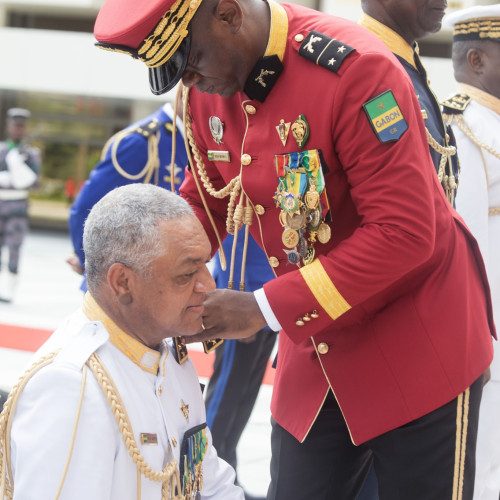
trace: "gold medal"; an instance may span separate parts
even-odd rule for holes
[[[285,212],[286,218],[286,223],[285,225],[293,229],[298,230],[304,227],[305,227],[306,217],[304,212],[300,211],[299,211],[292,214],[290,214]]]
[[[187,422],[188,424],[189,422],[189,405],[187,404],[181,399],[181,405],[180,409],[183,415]]]
[[[307,217],[306,218],[309,229],[313,230],[317,230],[318,227],[321,221],[321,214],[319,210],[315,209],[308,213]]]
[[[320,194],[315,190],[310,189],[305,195],[305,203],[308,208],[313,210],[317,208],[319,204]],[[311,188],[313,187],[312,185]]]
[[[293,229],[288,229],[283,232],[282,237],[282,241],[284,245],[288,248],[293,248],[298,244],[299,240],[299,235],[297,231]]]
[[[298,146],[301,148],[303,147],[309,136],[309,125],[304,115],[300,114],[291,127],[293,137],[296,141]]]
[[[287,222],[288,216],[287,212],[286,212],[282,210],[280,213],[279,218],[280,224],[284,227],[289,227],[288,220]]]
[[[286,212],[293,213],[297,211],[300,207],[300,203],[298,198],[297,198],[291,193],[287,193],[287,194],[282,200],[282,207]]]
[[[315,251],[313,246],[310,246],[308,249],[306,256],[303,259],[303,264],[306,265],[310,264],[314,259],[315,255]]]
[[[323,244],[328,242],[331,238],[331,229],[329,225],[323,222],[322,222],[319,227],[318,229],[317,236],[319,242],[323,243]]]

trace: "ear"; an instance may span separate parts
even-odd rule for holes
[[[475,48],[470,48],[467,52],[466,58],[469,66],[474,73],[479,74],[483,72],[485,63],[485,56],[484,52],[479,49]]]
[[[242,24],[243,14],[242,9],[238,1],[239,0],[219,0],[219,1],[216,7],[215,15],[216,19],[220,21],[230,28],[233,33],[238,32]]]
[[[133,300],[132,292],[133,276],[133,271],[128,267],[120,263],[113,263],[109,269],[107,275],[107,280],[110,287],[118,301],[123,305],[129,305]]]

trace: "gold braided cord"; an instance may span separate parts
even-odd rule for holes
[[[59,485],[56,495],[55,500],[58,500],[61,494],[69,467],[71,460],[73,451],[81,412],[85,389],[87,376],[87,368],[88,367],[84,366],[82,372],[82,379],[80,391],[79,400],[76,417],[74,422],[72,435],[68,455],[62,476]]]
[[[12,500],[14,490],[13,477],[10,460],[10,438],[12,422],[15,408],[22,392],[29,381],[36,373],[45,366],[51,363],[57,354],[57,352],[53,352],[46,356],[41,358],[30,367],[21,377],[11,390],[0,415],[0,455],[1,465],[0,478],[1,482],[0,489],[0,499]]]
[[[489,176],[485,156],[484,158],[483,149],[498,159],[500,159],[500,152],[496,151],[495,149],[479,140],[472,131],[462,114],[445,114],[443,116],[447,124],[450,126],[454,119],[459,128],[479,149],[481,155],[486,178],[486,182],[489,190]],[[488,210],[488,216],[499,215],[500,213],[500,207],[493,207]]]
[[[104,393],[110,406],[129,454],[136,465],[138,472],[153,481],[162,483],[162,500],[183,500],[179,471],[175,460],[168,462],[161,472],[154,471],[150,466],[146,464],[138,449],[129,419],[117,388],[95,352],[87,361],[87,365],[91,370]],[[12,422],[12,417],[20,395],[31,378],[42,368],[53,362],[57,352],[53,352],[34,363],[24,374],[12,389],[0,415],[0,444],[1,478],[0,499],[12,500],[14,491],[13,477],[10,460],[10,438]],[[69,454],[56,498],[60,495],[71,457],[83,398],[86,375],[86,369],[84,369],[80,399]]]
[[[204,194],[197,177],[193,163],[193,160],[188,139],[187,127],[186,122],[189,115],[188,110],[188,104],[189,88],[185,87],[183,89],[183,120],[185,127],[185,134],[184,136],[185,146],[191,171],[199,194],[206,213],[214,231],[219,247],[219,256],[222,270],[226,271],[227,263],[224,250],[222,246],[222,241],[221,239],[212,215],[206,201]],[[192,142],[195,143],[193,136],[191,126],[189,126]]]
[[[444,189],[448,200],[453,205],[455,191],[458,187],[457,180],[453,172],[451,157],[456,155],[456,148],[453,146],[443,146],[437,142],[426,128],[427,141],[430,147],[435,151],[441,155],[438,171],[438,178]],[[448,172],[446,172],[446,166],[448,163]]]
[[[106,398],[111,408],[127,450],[138,470],[143,475],[147,478],[153,481],[162,483],[162,500],[183,500],[179,471],[175,460],[168,462],[162,470],[158,472],[152,469],[145,461],[144,457],[141,455],[134,437],[131,424],[123,402],[121,398],[114,382],[95,352],[86,363],[94,375]]]
[[[176,146],[177,124],[178,108],[179,100],[182,90],[182,85],[178,85],[175,98],[173,115],[172,120],[172,138],[171,161],[171,191],[175,193],[175,176]]]
[[[479,140],[474,134],[467,123],[462,115],[458,114],[453,116],[457,124],[461,131],[473,142],[480,148],[483,149],[498,159],[500,159],[500,153],[490,146]]]
[[[147,139],[148,143],[148,159],[143,169],[138,173],[134,175],[127,172],[122,168],[118,161],[117,154],[118,147],[123,139],[137,130],[135,129],[126,129],[117,133],[108,141],[103,149],[102,159],[104,158],[111,142],[112,142],[111,156],[112,163],[118,173],[128,180],[132,181],[136,181],[144,177],[143,183],[150,183],[153,174],[155,174],[156,184],[158,184],[158,175],[160,160],[159,162],[158,147],[160,139],[160,132],[158,131],[149,135]]]
[[[187,148],[191,166],[193,167],[191,152],[192,151],[196,165],[198,174],[203,185],[208,193],[215,198],[222,199],[229,196],[228,211],[226,222],[226,229],[229,234],[234,234],[235,220],[234,220],[236,200],[240,193],[241,189],[241,178],[239,174],[231,180],[228,184],[218,191],[213,186],[207,174],[203,160],[195,140],[192,128],[192,121],[191,117],[187,111],[187,105],[189,89],[185,88],[183,96],[184,102],[184,114],[185,136],[189,144]],[[209,209],[205,204],[203,195],[201,195],[204,203],[207,214],[211,217]],[[197,181],[196,175],[194,175],[194,169],[192,168],[194,178]]]

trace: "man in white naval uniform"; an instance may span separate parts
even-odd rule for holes
[[[453,30],[453,48],[452,55],[455,77],[458,82],[458,93],[444,102],[445,119],[452,123],[461,164],[461,175],[459,193],[456,200],[456,207],[478,241],[485,262],[491,290],[495,322],[500,323],[500,114],[500,4],[486,6],[476,6],[456,12],[448,16],[445,21]],[[500,495],[500,348],[497,341],[494,346],[495,352],[491,368],[491,380],[484,386],[479,419],[474,500],[498,500]]]
[[[94,206],[85,224],[84,237],[88,291],[82,309],[68,318],[36,356],[36,361],[13,390],[0,420],[3,457],[2,498],[49,500],[58,499],[84,500],[185,499],[243,500],[243,491],[234,484],[234,470],[216,455],[207,426],[202,394],[194,365],[164,338],[201,330],[204,297],[216,287],[206,265],[211,255],[210,243],[202,227],[186,202],[167,190],[148,184],[135,184],[114,189]],[[50,353],[59,348],[55,357]]]

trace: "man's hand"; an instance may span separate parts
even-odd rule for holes
[[[203,330],[195,335],[183,337],[183,342],[190,343],[212,339],[221,338],[244,339],[251,337],[257,332],[266,326],[266,322],[257,303],[253,293],[218,289],[208,294],[204,302],[203,325]]]

